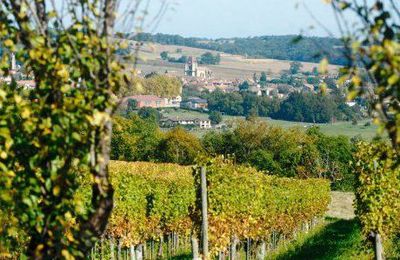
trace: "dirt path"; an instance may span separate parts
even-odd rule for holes
[[[344,192],[332,191],[331,194],[331,202],[329,206],[329,209],[327,213],[327,216],[336,218],[349,220],[355,217],[354,208],[353,203],[355,198],[354,193],[350,192]]]

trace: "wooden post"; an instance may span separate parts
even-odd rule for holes
[[[136,260],[142,260],[143,258],[143,244],[140,244],[136,246]]]
[[[130,259],[132,260],[136,260],[135,253],[135,248],[132,244],[130,247]]]
[[[259,260],[264,260],[266,255],[266,243],[265,241],[261,241],[261,243],[258,248],[257,252],[257,256],[256,259]]]
[[[160,238],[158,252],[157,256],[161,258],[163,257],[163,235],[161,235]]]
[[[383,258],[383,249],[381,237],[379,233],[375,233],[375,259],[378,260],[382,260]]]
[[[192,234],[191,237],[192,252],[193,256],[193,260],[198,260],[200,259],[199,254],[199,247],[198,240],[195,234]]]
[[[208,215],[207,194],[207,186],[206,173],[206,169],[205,167],[201,167],[201,197],[202,209],[201,207],[202,213],[202,231],[201,229],[202,235],[202,255],[203,259],[208,259]]]
[[[250,260],[250,253],[251,243],[251,239],[249,238],[247,238],[246,249],[246,260]]]
[[[235,236],[234,235],[231,239],[230,252],[230,259],[232,260],[236,260],[237,258],[237,246],[238,242],[239,242],[237,237]]]
[[[121,255],[122,251],[122,243],[120,238],[118,242],[117,253],[117,259],[120,260],[122,259],[122,253]]]
[[[111,237],[110,242],[110,258],[111,260],[115,260],[115,248],[113,239]]]

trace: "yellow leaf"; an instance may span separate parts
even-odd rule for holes
[[[65,249],[64,248],[61,252],[63,257],[68,260],[72,260],[75,259],[74,256],[73,256]]]
[[[8,39],[4,41],[4,45],[9,48],[13,46],[14,44],[12,40]]]
[[[54,187],[53,190],[53,194],[56,196],[58,196],[60,192],[60,188],[58,185]]]
[[[2,159],[6,159],[7,157],[7,153],[4,151],[3,150],[0,154],[0,158]]]
[[[21,117],[24,119],[26,119],[30,117],[31,113],[29,109],[28,108],[24,108],[22,112],[21,113]]]

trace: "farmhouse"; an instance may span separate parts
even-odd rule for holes
[[[163,127],[168,128],[178,126],[198,127],[202,129],[207,129],[211,128],[211,121],[207,119],[189,118],[165,118],[160,120],[160,126]]]

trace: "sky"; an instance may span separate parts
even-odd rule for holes
[[[148,32],[156,32],[172,34],[177,34],[188,37],[192,36],[196,37],[215,38],[244,37],[266,35],[283,35],[304,33],[304,35],[315,36],[329,36],[325,29],[317,23],[323,24],[332,34],[337,35],[337,27],[331,7],[323,2],[323,0],[167,0],[170,5],[164,14],[160,23],[154,28],[154,23],[144,30]],[[153,0],[149,9],[150,15],[156,13],[160,6],[160,0]],[[312,16],[319,20],[317,22]],[[311,30],[310,26],[315,26]]]

